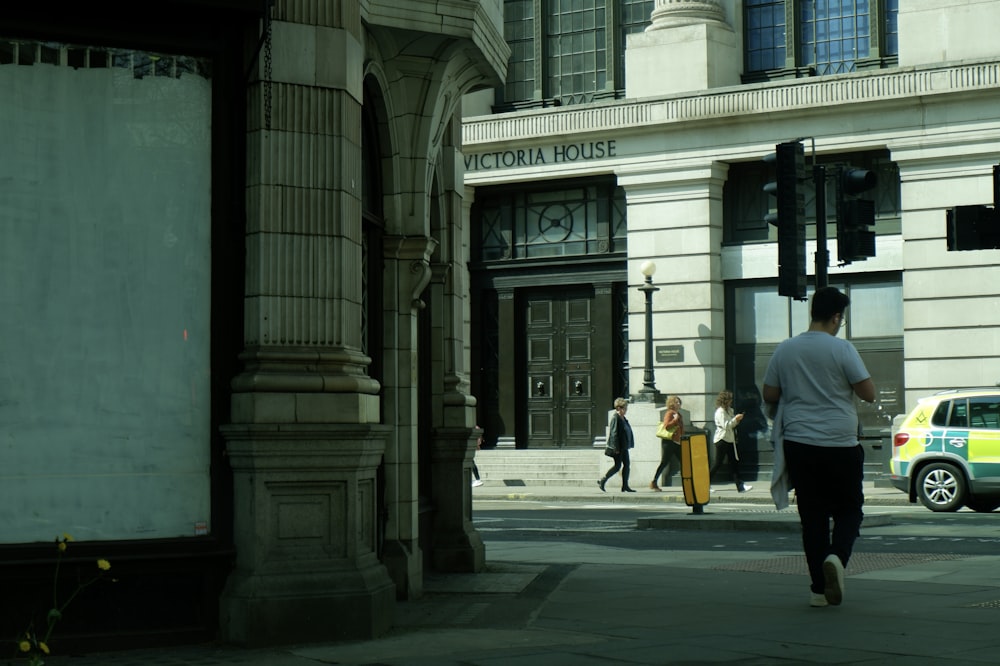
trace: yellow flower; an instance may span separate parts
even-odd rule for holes
[[[74,538],[69,534],[67,533],[63,533],[64,541],[69,542],[70,542],[74,541]]]
[[[51,653],[46,643],[42,642],[39,642],[38,645],[41,651],[47,655]]]
[[[65,552],[67,548],[67,546],[65,542],[59,542],[58,545],[58,550],[61,552]]]
[[[23,652],[29,652],[31,649],[31,643],[27,640],[23,640],[19,642],[19,649]]]
[[[97,566],[103,571],[108,571],[111,567],[110,562],[106,559],[97,559]]]

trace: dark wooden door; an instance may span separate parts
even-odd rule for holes
[[[594,297],[592,290],[561,289],[530,294],[524,302],[527,397],[527,423],[528,445],[532,447],[592,447],[595,423],[593,345],[595,328],[593,322]]]

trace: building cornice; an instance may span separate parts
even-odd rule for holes
[[[913,104],[914,98],[966,94],[984,90],[1000,90],[1000,62],[990,61],[936,66],[912,67],[798,80],[745,85],[653,99],[638,99],[593,103],[575,108],[560,107],[468,118],[463,120],[463,144],[466,151],[479,151],[492,144],[500,144],[593,131],[623,130],[653,126],[721,120],[758,114],[795,114],[844,106],[870,103],[893,104]]]

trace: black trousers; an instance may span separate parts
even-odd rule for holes
[[[630,465],[629,448],[624,448],[619,454],[613,457],[614,465],[605,473],[604,480],[606,481],[620,470],[622,477],[622,489],[627,488],[630,474]]]
[[[822,594],[824,587],[822,564],[828,555],[836,554],[846,568],[863,520],[863,473],[864,453],[862,447],[824,447],[786,440],[783,449],[791,483],[794,487],[802,531],[803,547],[811,579],[811,591]]]
[[[661,459],[653,478],[653,483],[659,483],[662,473],[668,469],[672,460],[676,459],[678,469],[680,466],[680,459],[681,453],[680,444],[670,439],[661,439]]]
[[[731,476],[738,490],[742,492],[744,485],[739,475],[738,466],[738,461],[735,454],[735,444],[722,440],[715,443],[715,460],[709,472],[710,480],[716,473],[727,461],[731,466]]]

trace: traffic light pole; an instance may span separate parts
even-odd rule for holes
[[[815,268],[815,290],[828,286],[828,273],[829,255],[827,244],[826,199],[826,170],[824,165],[813,163],[813,176],[815,195],[816,239]]]

